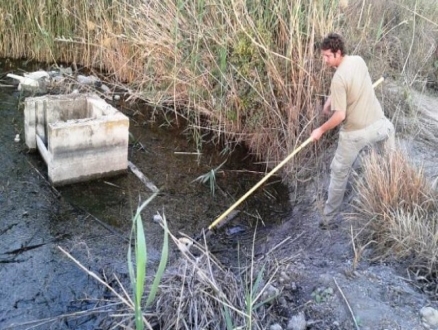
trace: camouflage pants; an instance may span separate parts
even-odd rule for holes
[[[357,158],[361,150],[368,146],[371,146],[381,141],[385,141],[386,146],[393,148],[395,145],[395,132],[393,124],[386,118],[383,118],[363,129],[352,131],[340,131],[338,145],[336,152],[330,167],[331,171],[331,178],[328,193],[328,198],[325,205],[324,212],[325,216],[330,217],[336,214],[339,210],[342,203],[349,176],[353,164]]]

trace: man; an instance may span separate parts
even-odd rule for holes
[[[313,141],[319,140],[323,134],[341,124],[337,149],[330,167],[331,171],[331,177],[327,199],[320,224],[322,228],[327,229],[335,227],[333,219],[340,209],[351,168],[359,153],[362,149],[377,142],[387,140],[391,147],[394,145],[394,125],[385,117],[380,104],[375,95],[368,69],[363,59],[359,56],[347,55],[342,37],[332,32],[323,41],[321,45],[322,56],[325,64],[336,69],[331,82],[330,95],[324,105],[323,113],[327,115],[331,114],[329,119],[322,125],[314,130],[311,134]]]

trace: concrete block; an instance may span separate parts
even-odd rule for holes
[[[119,111],[94,94],[72,94],[68,95],[52,95],[25,99],[24,117],[25,137],[26,145],[32,150],[38,149],[48,168],[48,176],[52,184],[56,186],[113,175],[127,171],[128,161],[129,119]]]

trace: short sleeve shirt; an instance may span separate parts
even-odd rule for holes
[[[331,84],[331,111],[346,111],[346,116],[341,129],[348,131],[358,130],[366,127],[385,117],[380,104],[374,92],[371,79],[365,61],[359,56],[354,56],[346,55],[337,69],[333,77]]]

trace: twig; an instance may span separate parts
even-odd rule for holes
[[[334,282],[336,285],[344,300],[349,310],[354,322],[355,326],[357,330],[361,330],[360,329],[356,320],[355,316],[349,303],[340,287],[337,282],[335,278],[333,277]]]
[[[53,194],[54,194],[56,198],[58,198],[62,195],[61,194],[41,173],[28,159],[27,161],[28,163],[37,173],[46,183],[51,189]]]
[[[194,155],[198,156],[203,154],[202,153],[196,152],[176,152],[178,151],[174,152],[174,154],[185,155]]]
[[[60,251],[62,252],[69,258],[87,274],[96,280],[101,284],[105,286],[108,289],[122,301],[125,305],[133,310],[134,306],[127,300],[116,291],[109,285],[93,272],[84,267],[83,265],[70,254],[61,247],[57,246]]]
[[[107,224],[81,207],[72,203],[73,202],[69,202],[74,208],[78,209],[82,212],[86,214],[94,220],[104,228],[111,232],[113,234],[123,239],[124,241],[129,242],[129,239],[119,232],[111,227],[111,226]]]
[[[265,255],[269,255],[270,254],[280,247],[292,238],[293,237],[289,236],[282,241],[269,250]],[[304,233],[303,231],[302,233],[296,236],[291,243],[292,243],[301,237]]]
[[[108,314],[112,311],[104,310],[110,307],[120,305],[121,301],[116,303],[112,303],[100,307],[96,307],[90,310],[79,311],[60,315],[53,317],[46,318],[33,320],[21,323],[13,323],[2,329],[6,330],[10,330],[15,329],[18,327],[26,326],[26,329],[30,329],[35,327],[39,327],[45,324],[50,323],[71,317],[77,317],[85,315],[90,315],[102,313]]]
[[[114,187],[120,188],[120,186],[113,183],[106,181],[102,181],[106,184]]]
[[[96,280],[101,284],[105,286],[108,289],[122,302],[128,307],[132,310],[134,310],[134,307],[131,301],[127,300],[121,295],[113,288],[107,283],[94,273],[95,272],[90,271],[86,268],[77,260],[60,246],[57,246],[60,251],[62,252],[69,258],[80,268],[87,274]],[[152,330],[152,328],[148,321],[146,320],[144,316],[143,315],[143,320],[146,326],[151,330]]]
[[[160,190],[138,169],[132,162],[129,161],[128,164],[129,169],[145,184],[147,188],[149,188],[152,192],[156,193]]]
[[[416,14],[415,16],[417,6],[417,2],[416,0],[414,10],[413,25],[411,43],[409,49],[408,54],[405,61],[402,71],[402,75],[404,74],[406,67],[408,63],[413,46],[415,38],[416,26]],[[412,83],[411,84],[412,86]]]

